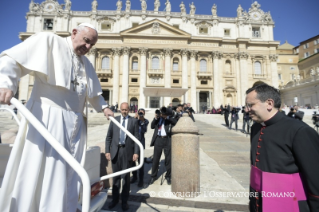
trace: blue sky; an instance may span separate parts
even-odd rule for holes
[[[317,35],[319,34],[319,18],[318,14],[319,4],[319,0],[259,0],[258,3],[261,4],[261,9],[266,12],[270,11],[275,23],[274,34],[274,39],[283,43],[287,40],[291,44],[296,46],[302,41]],[[0,10],[0,52],[13,46],[21,42],[19,39],[19,32],[26,32],[26,21],[25,17],[31,0],[2,0]],[[240,3],[243,9],[248,11],[253,1],[251,0],[183,0],[187,8],[187,12],[189,12],[188,4],[194,2],[196,9],[196,14],[211,14],[211,8],[213,4],[217,4],[217,12],[218,16],[227,17],[233,17],[237,16],[236,9]],[[92,0],[73,0],[71,10],[87,11],[91,10],[91,4]],[[98,0],[98,10],[115,10],[117,0]],[[179,5],[182,0],[170,0],[172,7],[172,12],[180,12]],[[140,0],[131,0],[133,10],[140,10]],[[148,10],[154,10],[154,0],[147,0]],[[166,0],[161,0],[160,12],[164,10]],[[34,2],[41,4],[42,0],[34,0]],[[64,0],[57,0],[60,4],[64,3]],[[126,0],[122,0],[124,9]]]

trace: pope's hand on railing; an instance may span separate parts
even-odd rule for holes
[[[109,121],[109,116],[115,117],[114,116],[113,110],[112,112],[109,108],[106,108],[103,110],[104,114]]]
[[[0,104],[6,104],[11,105],[10,101],[13,96],[13,92],[10,89],[6,88],[0,88]]]
[[[111,156],[110,153],[105,153],[106,158],[109,162],[111,160]]]
[[[134,154],[133,156],[133,160],[134,162],[137,161],[139,156],[137,155],[139,154]]]

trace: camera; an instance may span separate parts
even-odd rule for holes
[[[155,112],[156,115],[160,116],[161,114],[161,112],[158,108]]]
[[[317,127],[319,127],[319,113],[318,115],[315,111],[314,114],[312,116],[313,124]]]
[[[143,118],[144,114],[143,112],[139,112],[138,114],[141,118],[142,116]]]

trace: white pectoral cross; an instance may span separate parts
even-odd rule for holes
[[[75,92],[77,85],[79,85],[79,84],[77,80],[77,75],[74,80],[71,80],[71,82],[73,85],[73,89]]]

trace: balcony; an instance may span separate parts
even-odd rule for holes
[[[149,69],[148,72],[148,76],[153,77],[162,77],[163,75],[164,74],[162,69]]]
[[[110,69],[98,69],[96,72],[97,76],[100,77],[111,77],[112,75],[112,70]]]
[[[266,79],[267,77],[267,75],[265,74],[253,74],[253,78],[256,79]]]
[[[234,78],[235,77],[235,73],[233,73],[225,72],[224,74],[223,72],[223,77],[226,78]]]
[[[139,75],[140,74],[140,70],[136,69],[130,69],[130,73],[128,74],[134,74]]]
[[[174,70],[175,71],[171,71],[171,75],[174,76],[178,76],[182,75],[182,71]]]
[[[199,71],[201,72],[197,72],[197,77],[200,79],[210,79],[212,76],[212,72],[207,72]]]

